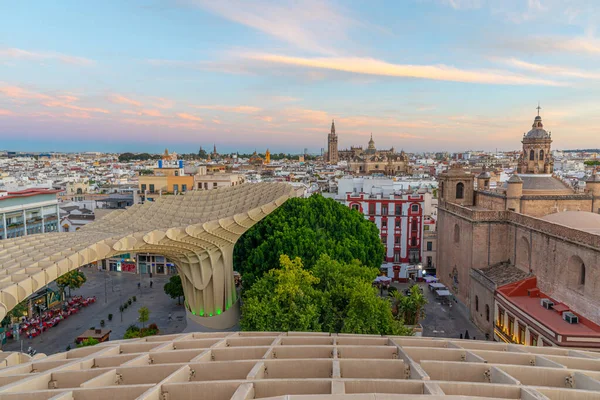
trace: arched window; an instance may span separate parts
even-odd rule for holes
[[[458,225],[459,224],[455,224],[454,229],[454,242],[457,243],[460,241],[460,229]]]
[[[357,204],[353,204],[352,207],[353,210],[359,211],[359,205]]]
[[[489,323],[490,317],[490,309],[489,305],[486,304],[485,309],[486,317],[486,321],[488,321]]]
[[[540,150],[540,154],[539,158],[540,160],[544,160],[544,150],[542,150],[544,149]]]
[[[479,300],[477,294],[475,297],[475,307],[476,311],[479,311]]]
[[[530,150],[530,155],[529,159],[532,160],[536,159],[535,158],[535,154],[534,150]]]
[[[580,274],[580,280],[579,284],[581,285],[585,285],[586,271],[585,264],[582,263],[581,265]]]
[[[463,199],[464,197],[464,184],[461,182],[459,182],[456,186],[456,198],[459,199]]]

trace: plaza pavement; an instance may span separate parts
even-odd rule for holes
[[[434,293],[429,291],[426,283],[422,282],[418,284],[423,288],[423,293],[429,302],[425,307],[425,318],[419,322],[423,327],[423,336],[434,337],[459,338],[461,333],[464,335],[467,330],[471,339],[485,340],[485,336],[473,323],[468,316],[468,312],[464,305],[453,301],[451,309],[448,305],[442,305],[437,301]],[[402,292],[412,284],[409,283],[393,283],[392,285]]]
[[[87,278],[87,282],[79,289],[71,291],[73,296],[78,295],[85,297],[96,296],[97,302],[83,308],[76,314],[63,321],[36,338],[30,339],[22,335],[24,352],[30,346],[39,352],[49,355],[66,350],[67,346],[75,347],[74,339],[90,327],[100,328],[100,320],[105,319],[105,329],[111,329],[110,340],[122,339],[127,327],[132,324],[142,325],[137,322],[139,307],[146,306],[150,310],[150,317],[146,325],[153,323],[157,324],[161,334],[182,333],[186,326],[185,311],[184,306],[176,304],[178,300],[169,298],[164,292],[163,287],[170,277],[153,275],[153,289],[149,288],[150,277],[146,274],[142,277],[141,291],[137,286],[141,276],[129,273],[99,271],[95,268],[81,268]],[[17,351],[21,349],[21,341],[9,340],[2,347],[2,351]],[[122,323],[119,306],[135,295],[137,300],[124,311]],[[113,313],[113,321],[108,321],[108,313]],[[172,321],[168,321],[168,313],[172,313]],[[105,278],[106,282],[106,303],[105,300]]]

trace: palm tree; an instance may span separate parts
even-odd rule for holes
[[[427,302],[425,296],[421,293],[420,289],[416,284],[410,289],[408,297],[399,292],[395,292],[392,296],[392,311],[397,319],[403,319],[405,324],[410,325],[417,325],[420,319],[424,317],[424,307]]]

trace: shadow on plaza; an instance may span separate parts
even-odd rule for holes
[[[71,291],[73,296],[78,295],[85,297],[95,296],[97,301],[49,329],[36,338],[29,339],[25,336],[21,336],[20,340],[9,340],[1,349],[5,351],[19,351],[21,347],[21,339],[24,352],[31,346],[39,353],[52,354],[66,350],[68,346],[75,347],[75,338],[91,327],[100,328],[100,320],[105,319],[104,329],[111,329],[110,340],[122,339],[127,327],[133,324],[142,325],[137,321],[139,307],[146,306],[150,311],[150,318],[146,325],[153,322],[157,324],[161,334],[182,333],[186,327],[185,311],[184,307],[164,293],[163,287],[170,277],[154,275],[151,280],[147,275],[141,277],[135,274],[119,272],[110,272],[98,271],[94,268],[81,268],[87,278],[87,282],[79,289]],[[122,313],[122,322],[119,307],[134,295],[138,299]],[[108,314],[113,314],[112,322],[108,320]],[[154,282],[153,287],[149,287],[150,281]],[[169,312],[173,320],[169,321]],[[137,289],[140,282],[141,288]]]

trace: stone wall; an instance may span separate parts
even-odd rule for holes
[[[579,197],[577,196],[565,196],[565,198],[554,198],[542,199],[538,197],[529,198],[525,196],[521,200],[521,213],[527,215],[539,218],[552,213],[568,211],[585,211],[592,212],[592,199],[570,198],[573,197]]]
[[[471,268],[479,269],[503,261],[509,261],[525,272],[532,272],[537,276],[540,289],[557,300],[564,302],[575,311],[600,324],[600,236],[559,225],[533,217],[506,211],[475,210],[445,202],[440,202],[438,213],[438,276],[464,304],[470,305],[473,288],[470,275]],[[572,285],[574,271],[567,270],[573,257],[580,257],[585,266],[585,285]],[[454,241],[455,225],[460,230],[459,242]]]
[[[493,338],[494,326],[494,292],[496,287],[494,283],[484,276],[480,271],[472,269],[470,272],[471,284],[471,292],[469,308],[471,317],[475,323],[483,332],[488,334]],[[489,309],[489,315],[486,314],[486,305]],[[477,311],[477,301],[479,306]]]

